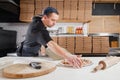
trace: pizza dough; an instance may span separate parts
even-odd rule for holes
[[[91,60],[87,59],[82,59],[83,63],[82,67],[84,67],[89,66],[93,64]],[[62,62],[61,60],[60,65],[67,67],[72,67],[74,66],[70,65],[66,59],[62,60]]]

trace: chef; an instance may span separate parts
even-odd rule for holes
[[[65,59],[67,59],[70,65],[71,65],[76,68],[80,68],[82,66],[82,62],[81,58],[76,56],[77,55],[73,55],[67,51],[63,50],[62,47],[60,47],[57,43],[53,41],[49,34],[49,33],[46,28],[48,27],[50,28],[55,25],[57,21],[59,18],[59,14],[57,10],[55,8],[51,7],[46,7],[48,8],[45,8],[42,14],[43,15],[34,16],[31,23],[30,23],[27,33],[25,40],[23,41],[23,45],[22,49],[21,54],[18,54],[18,56],[38,56],[39,54],[39,50],[41,47],[41,53],[43,53],[45,49],[43,48],[48,48],[52,51]]]

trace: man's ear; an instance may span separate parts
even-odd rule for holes
[[[44,14],[43,19],[47,19],[47,16],[45,15]]]

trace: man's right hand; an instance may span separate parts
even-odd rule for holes
[[[69,64],[75,68],[81,68],[83,64],[83,62],[80,55],[79,57],[76,55],[71,55],[73,54],[69,55],[65,58],[68,60],[68,64]]]

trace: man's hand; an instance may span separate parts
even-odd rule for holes
[[[47,55],[45,54],[46,50],[46,48],[42,45],[40,49],[40,54],[43,56]]]
[[[66,59],[68,60],[69,65],[73,66],[75,68],[81,68],[83,64],[83,62],[81,58],[81,56],[73,55],[69,55],[69,57],[68,55]]]

